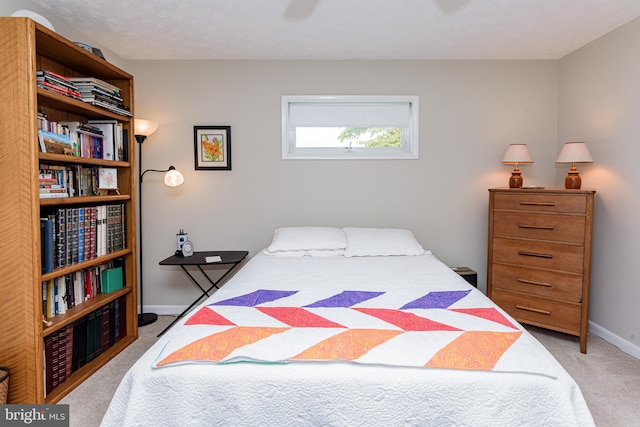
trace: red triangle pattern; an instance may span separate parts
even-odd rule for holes
[[[359,308],[353,309],[397,326],[406,331],[460,331],[460,329],[416,315],[412,313],[393,309]]]
[[[231,326],[235,326],[235,324],[227,319],[216,312],[206,307],[203,307],[186,321],[184,325],[196,325],[198,324]]]
[[[506,318],[498,311],[494,308],[462,308],[460,309],[449,309],[452,311],[463,313],[482,318],[498,323],[517,330],[518,328]]]
[[[292,327],[308,327],[331,328],[346,328],[345,326],[338,324],[318,315],[312,313],[304,309],[296,307],[256,307],[256,309]]]

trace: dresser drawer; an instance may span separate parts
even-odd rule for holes
[[[583,244],[584,242],[586,218],[582,216],[561,215],[541,213],[514,212],[498,211],[494,213],[493,225],[495,236],[506,236],[514,238],[526,238]]]
[[[553,329],[576,335],[580,335],[580,330],[581,308],[580,304],[564,303],[531,296],[527,296],[500,290],[494,288],[492,296],[492,300],[509,314],[521,323],[528,323]]]
[[[527,193],[527,189],[512,193],[496,193],[494,196],[494,209],[499,210],[514,210],[544,212],[553,212],[571,214],[582,214],[586,213],[587,205],[587,198],[583,195],[559,194]]]
[[[563,271],[570,273],[582,274],[583,268],[584,247],[577,245],[570,245],[557,243],[541,242],[501,238],[495,238],[493,244],[493,263],[499,263],[512,264],[520,266],[540,268]]]
[[[505,265],[493,264],[492,287],[495,293],[496,288],[532,294],[538,296],[571,301],[579,303],[582,299],[582,275],[572,275],[541,270]]]

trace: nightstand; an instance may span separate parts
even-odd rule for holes
[[[209,294],[214,288],[219,289],[218,284],[223,282],[226,277],[248,256],[248,251],[207,251],[203,252],[194,252],[192,256],[185,257],[180,255],[173,255],[161,261],[159,264],[165,266],[179,266],[201,292],[201,294],[193,303],[177,316],[175,320],[160,333],[158,337],[162,335],[181,318],[188,312],[204,297],[209,297]],[[222,265],[227,271],[216,281],[212,280],[202,267],[209,265]],[[191,274],[187,268],[188,266],[195,267],[199,270],[209,284],[202,284]],[[208,286],[207,290],[202,286]]]
[[[454,271],[466,280],[470,284],[477,288],[477,272],[469,267],[465,266],[458,267],[452,267],[453,272]]]

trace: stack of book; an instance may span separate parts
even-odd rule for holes
[[[75,98],[80,98],[81,94],[77,87],[67,78],[58,74],[45,70],[38,70],[36,74],[37,86],[42,88]]]
[[[111,174],[114,183],[114,187],[117,187],[117,170],[114,168],[107,168],[95,166],[79,165],[56,165],[44,163],[39,163],[39,186],[41,198],[52,197],[82,197],[99,195],[100,181],[100,175]],[[62,189],[63,187],[68,194],[57,196],[48,196],[49,193],[64,193],[61,191],[42,191],[49,189]]]
[[[80,99],[85,102],[101,107],[113,112],[130,117],[132,114],[124,103],[121,94],[121,89],[104,81],[93,77],[70,77],[69,80],[75,84],[80,93]]]
[[[39,198],[51,198],[70,197],[69,184],[74,184],[73,171],[67,170],[66,166],[50,165],[40,164],[38,179],[39,181]]]

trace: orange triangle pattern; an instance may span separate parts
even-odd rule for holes
[[[424,367],[465,369],[472,370],[492,370],[504,353],[522,334],[522,332],[501,332],[479,331],[469,331],[464,333],[437,352]]]
[[[290,358],[290,360],[330,360],[334,359],[349,360],[356,360],[373,348],[405,332],[398,330],[356,329],[351,329],[326,339],[298,354]]]
[[[185,323],[185,325],[197,325],[199,324],[231,326],[235,326],[235,324],[208,307],[203,307],[197,312],[192,315]]]
[[[189,344],[170,354],[156,365],[160,366],[183,361],[209,361],[218,362],[222,360],[237,348],[254,343],[275,334],[281,333],[291,329],[289,328],[257,327],[234,327],[218,333],[204,337]]]

